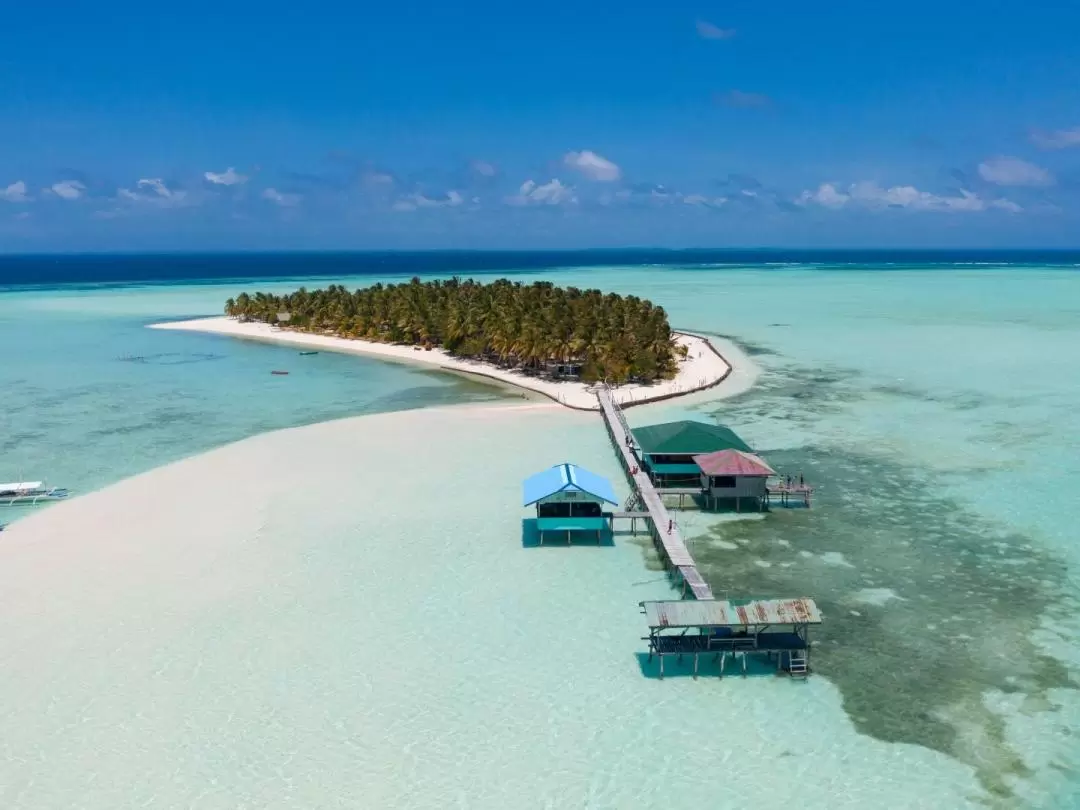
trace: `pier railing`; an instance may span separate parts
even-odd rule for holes
[[[675,572],[681,581],[684,593],[688,588],[697,599],[713,599],[712,591],[700,574],[692,557],[681,537],[679,530],[643,467],[636,451],[630,429],[608,386],[601,386],[596,392],[606,427],[629,481],[636,491],[647,513],[646,523],[665,564]]]

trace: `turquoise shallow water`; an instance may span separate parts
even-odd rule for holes
[[[461,379],[402,366],[328,353],[301,357],[297,350],[198,334],[183,335],[144,328],[145,324],[174,317],[188,305],[194,313],[214,312],[220,292],[212,291],[191,298],[187,287],[95,292],[38,291],[0,294],[0,344],[9,347],[0,371],[0,480],[39,479],[83,493],[155,466],[261,432],[359,414],[505,398],[505,393]],[[271,370],[289,370],[289,376],[271,376]]]
[[[646,296],[665,305],[677,327],[731,336],[745,343],[765,371],[757,389],[737,399],[630,411],[631,422],[642,423],[688,415],[725,420],[786,471],[802,471],[820,488],[816,509],[737,520],[687,513],[682,520],[704,572],[717,590],[734,596],[808,592],[820,601],[828,618],[818,662],[821,674],[835,682],[857,730],[878,739],[932,748],[973,766],[984,786],[1006,806],[1075,807],[1080,783],[1080,755],[1073,732],[1078,722],[1080,551],[1075,535],[1080,426],[1080,275],[1075,270],[1038,268],[875,271],[811,269],[692,270],[654,267],[553,271],[544,278]],[[0,294],[0,339],[23,348],[1,370],[5,475],[47,476],[81,490],[262,430],[350,414],[496,396],[489,389],[423,372],[334,355],[300,358],[291,350],[140,328],[146,321],[217,313],[223,299],[242,289],[292,289],[299,281]],[[288,363],[290,378],[272,378],[268,370]]]

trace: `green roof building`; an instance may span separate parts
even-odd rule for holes
[[[631,431],[646,470],[658,488],[700,488],[700,469],[693,459],[694,455],[703,455],[722,450],[736,450],[744,452],[753,452],[751,447],[727,426],[685,420],[638,428]]]

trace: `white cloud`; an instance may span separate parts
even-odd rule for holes
[[[622,188],[612,192],[606,192],[598,196],[596,201],[602,206],[628,205],[639,206],[646,205],[659,207],[678,203],[685,199],[682,193],[671,189],[663,185],[638,184],[628,188]]]
[[[573,188],[565,185],[557,178],[545,184],[539,185],[532,180],[525,181],[519,189],[517,194],[506,198],[506,202],[513,205],[548,205],[571,204],[578,202]]]
[[[884,188],[873,182],[860,182],[843,191],[830,183],[823,183],[815,191],[805,191],[795,200],[796,204],[804,206],[815,205],[835,210],[847,207],[858,207],[874,209],[889,208],[899,208],[918,211],[957,212],[972,212],[993,209],[1018,212],[1023,209],[1012,201],[1005,199],[987,200],[968,190],[960,190],[958,195],[939,195],[920,190],[912,186],[896,186]]]
[[[497,173],[497,168],[492,164],[483,160],[474,160],[470,163],[472,171],[483,177],[494,177]]]
[[[1040,187],[1053,185],[1055,181],[1053,176],[1048,170],[1019,158],[1007,156],[997,156],[979,164],[978,172],[981,177],[988,182],[1005,186],[1029,186]]]
[[[1031,133],[1031,141],[1042,149],[1063,149],[1073,147],[1080,147],[1080,126],[1071,129],[1046,132],[1037,130]]]
[[[0,200],[16,203],[25,202],[30,199],[27,193],[27,184],[23,181],[17,181],[0,190]]]
[[[444,198],[431,198],[421,194],[412,195],[418,207],[455,207],[461,205],[464,201],[462,195],[458,192],[454,190],[450,190],[446,194]]]
[[[816,191],[804,191],[795,201],[799,204],[815,203],[828,208],[841,208],[851,199],[848,194],[838,191],[832,183],[822,183]]]
[[[168,199],[171,198],[184,196],[184,192],[180,191],[173,191],[167,188],[163,180],[159,178],[144,178],[137,181],[137,187],[150,189],[155,194],[160,197]]]
[[[704,20],[698,20],[696,23],[696,29],[699,36],[705,39],[718,40],[730,39],[736,35],[736,29],[724,29]]]
[[[566,154],[563,160],[564,164],[578,171],[590,179],[600,182],[612,182],[618,180],[621,175],[621,170],[616,164],[589,150],[579,152],[573,151]]]
[[[281,192],[274,188],[268,187],[262,191],[262,198],[283,207],[292,207],[298,205],[301,200],[301,196],[297,194],[285,193]]]
[[[705,205],[711,200],[707,196],[700,194],[692,194],[684,196],[683,203],[689,205]]]
[[[184,204],[188,199],[187,191],[170,189],[161,178],[144,178],[138,180],[134,190],[122,188],[117,190],[117,197],[132,203],[148,204],[166,207]]]
[[[396,211],[411,211],[421,208],[432,208],[455,207],[461,206],[465,201],[463,196],[457,190],[449,190],[443,198],[432,198],[420,193],[415,193],[394,202],[391,208]]]
[[[367,171],[363,176],[363,183],[368,186],[375,187],[393,186],[395,182],[394,176],[386,172],[376,171]]]
[[[1011,213],[1018,213],[1024,210],[1021,206],[1014,202],[1004,198],[992,200],[989,204],[990,207],[1010,212]]]
[[[65,200],[75,200],[83,196],[86,190],[86,186],[77,180],[70,180],[55,183],[49,188],[53,193]]]
[[[218,173],[210,171],[205,172],[204,176],[207,181],[213,184],[218,185],[230,186],[243,184],[247,181],[247,177],[238,173],[233,167],[228,167],[224,172]]]

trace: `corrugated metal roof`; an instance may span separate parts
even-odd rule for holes
[[[564,471],[564,465],[558,465],[534,475],[523,481],[524,506],[528,506],[563,489],[568,484]]]
[[[581,467],[571,464],[567,464],[570,480],[575,486],[583,491],[603,499],[612,504],[618,505],[618,500],[611,484],[608,480]]]
[[[759,600],[738,605],[726,600],[679,600],[646,602],[642,603],[650,628],[670,627],[674,628],[718,626],[731,627],[770,624],[820,624],[822,620],[819,610],[811,598]]]
[[[734,449],[752,453],[752,448],[727,426],[685,420],[638,428],[631,431],[634,439],[645,454],[705,454],[720,450]]]
[[[729,449],[701,455],[697,455],[692,458],[702,472],[711,476],[749,476],[766,477],[777,474],[765,461],[755,454],[733,449]]]
[[[734,607],[741,624],[820,624],[822,619],[815,602],[809,598],[796,598],[792,599],[778,599],[753,601]]]
[[[529,506],[542,499],[563,491],[580,491],[615,505],[619,504],[610,481],[576,465],[564,463],[531,476],[523,482],[523,506]]]

